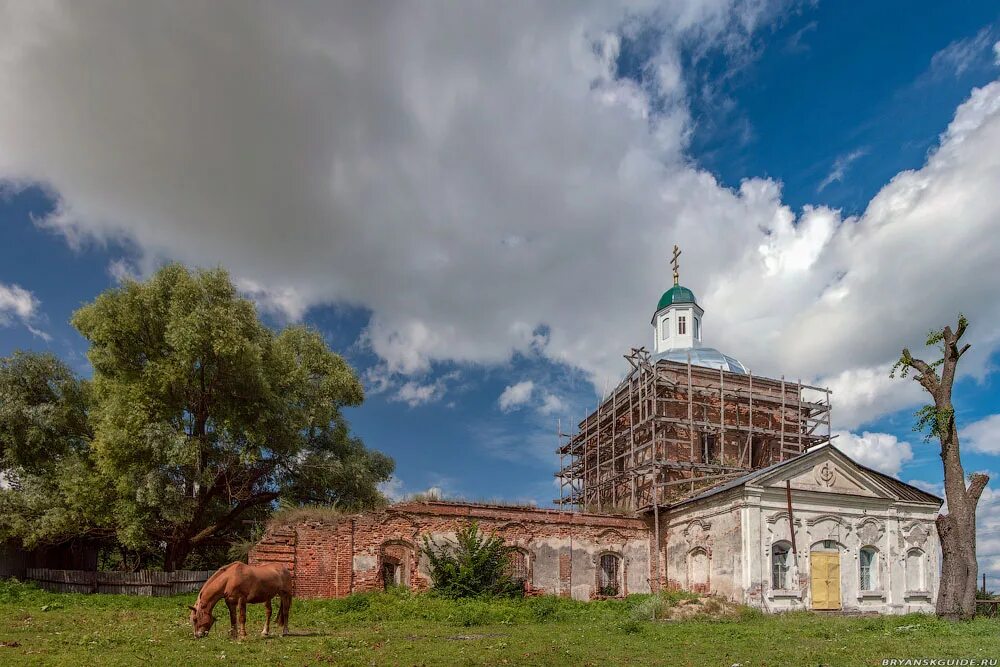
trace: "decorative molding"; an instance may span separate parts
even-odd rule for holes
[[[831,488],[835,485],[839,472],[837,468],[833,466],[831,461],[827,460],[819,464],[815,467],[813,472],[816,480],[819,485]]]
[[[690,545],[703,546],[711,542],[712,538],[710,531],[711,523],[698,518],[690,521],[683,532],[684,538]]]
[[[885,527],[883,523],[873,518],[868,518],[861,521],[858,525],[857,532],[861,546],[868,546],[866,545],[876,546],[880,542],[885,533]]]

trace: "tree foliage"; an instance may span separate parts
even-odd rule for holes
[[[167,265],[146,282],[128,281],[75,312],[72,323],[91,344],[87,355],[94,369],[92,381],[81,382],[53,357],[22,354],[5,361],[15,406],[0,413],[0,462],[29,472],[49,452],[78,475],[87,469],[90,483],[103,484],[108,496],[105,506],[118,541],[132,549],[166,544],[165,567],[179,567],[192,550],[233,529],[241,519],[262,514],[279,498],[291,503],[321,503],[344,507],[366,506],[384,501],[376,486],[393,472],[393,460],[364,446],[351,432],[342,409],[362,403],[363,391],[357,375],[340,356],[332,352],[317,331],[296,325],[275,333],[261,322],[252,303],[239,295],[225,270],[192,272],[180,265]],[[53,477],[57,484],[71,476],[68,469]],[[7,526],[7,533],[33,533]]]
[[[422,550],[429,562],[434,591],[446,597],[455,598],[486,596],[515,596],[523,593],[523,583],[512,578],[509,573],[510,550],[499,536],[482,534],[476,522],[471,522],[457,530],[454,543],[437,544],[430,537],[424,536]]]

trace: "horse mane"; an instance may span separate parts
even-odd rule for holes
[[[243,563],[237,562],[233,562],[218,569],[206,580],[199,591],[197,601],[201,601],[201,594],[208,586],[208,585],[230,569]]]

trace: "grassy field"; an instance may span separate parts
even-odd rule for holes
[[[295,602],[291,613],[291,637],[259,637],[263,607],[252,606],[248,615],[249,638],[239,643],[228,638],[228,615],[223,604],[215,611],[220,620],[208,639],[194,640],[187,619],[187,607],[196,597],[147,598],[101,595],[50,594],[25,585],[0,582],[0,665],[255,665],[303,665],[326,664],[363,665],[736,665],[879,665],[884,658],[1000,658],[1000,621],[987,619],[952,625],[921,614],[901,617],[821,617],[806,613],[767,616],[747,610],[730,611],[730,618],[698,618],[674,622],[652,619],[676,610],[677,597],[633,596],[626,600],[580,603],[552,598],[500,601],[451,601],[407,592],[357,595],[341,600]]]

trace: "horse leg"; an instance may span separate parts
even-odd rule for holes
[[[235,603],[226,598],[226,603],[229,613],[231,624],[231,629],[230,634],[231,638],[237,638],[237,609]]]
[[[246,637],[246,610],[247,602],[245,598],[240,598],[238,602],[238,614],[239,626],[238,635],[241,639]]]
[[[266,613],[264,626],[263,630],[261,634],[265,637],[269,635],[270,627],[270,623],[272,615],[272,600],[268,598],[264,603]],[[279,621],[280,619],[280,608],[279,610]]]
[[[282,593],[280,599],[279,620],[282,630],[282,636],[288,636],[288,629],[291,601],[292,603],[292,596],[286,593]]]

